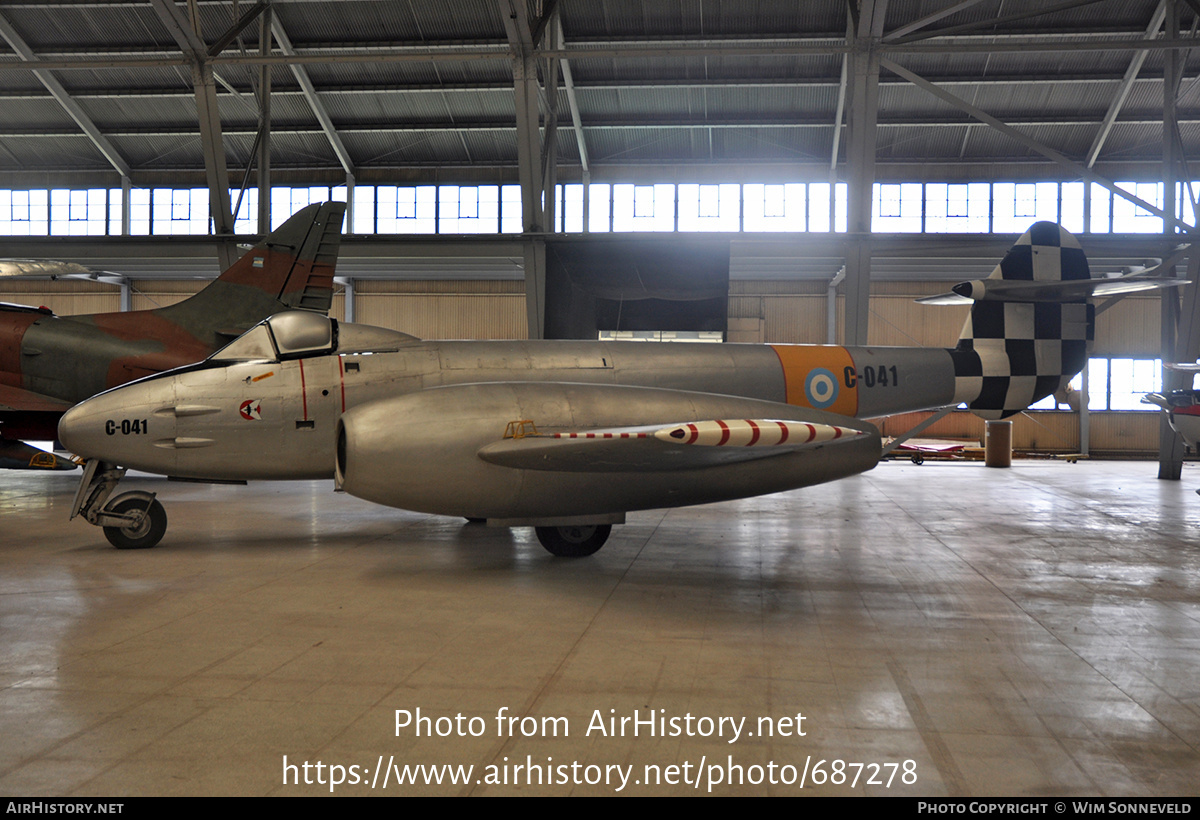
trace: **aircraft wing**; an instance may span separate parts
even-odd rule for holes
[[[0,412],[48,412],[61,414],[70,408],[73,404],[21,388],[8,385],[0,384]]]
[[[73,405],[69,403],[18,387],[0,384],[0,436],[8,440],[19,440],[23,439],[46,440],[56,438],[58,418]]]
[[[801,450],[836,444],[866,434],[862,431],[830,424],[766,419],[715,419],[674,424],[548,432],[504,439],[485,446],[478,451],[478,456],[489,463],[520,469],[573,472],[609,472],[689,470],[767,458]]]

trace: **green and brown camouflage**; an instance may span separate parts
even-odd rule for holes
[[[141,377],[202,360],[264,318],[280,311],[300,308],[326,313],[330,307],[345,204],[331,201],[301,209],[196,295],[171,306],[158,309],[59,317],[47,309],[0,304],[0,467],[53,467],[20,439],[53,440],[59,416],[73,405],[93,395]]]

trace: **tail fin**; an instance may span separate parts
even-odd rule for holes
[[[966,402],[971,410],[984,419],[1001,419],[1015,414],[1066,385],[1085,366],[1094,331],[1095,313],[1088,286],[1074,287],[1060,283],[1091,279],[1083,249],[1072,234],[1052,222],[1038,222],[1015,243],[988,279],[955,287],[955,292],[975,300],[952,356],[956,375],[955,401]]]
[[[332,304],[333,280],[346,204],[338,202],[308,205],[296,213],[193,297],[154,312],[184,327],[197,337],[218,347],[268,316],[282,310],[300,308],[326,313]]]

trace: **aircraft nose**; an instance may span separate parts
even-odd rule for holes
[[[135,384],[102,393],[77,405],[66,412],[59,421],[58,438],[67,449],[86,459],[96,458],[126,467],[145,468],[139,466],[154,461],[162,440],[173,441],[175,434],[175,415],[169,401],[169,386]]]
[[[113,440],[123,420],[122,414],[116,413],[117,409],[105,395],[82,402],[69,410],[60,419],[58,427],[58,438],[68,450],[84,458],[100,458],[107,461],[113,461]],[[126,420],[126,427],[130,427],[130,422]]]

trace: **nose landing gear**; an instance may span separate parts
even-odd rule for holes
[[[82,479],[73,504],[71,518],[81,515],[90,523],[103,528],[106,537],[117,549],[148,549],[157,545],[165,533],[167,525],[167,516],[161,503],[156,500],[155,494],[143,491],[130,491],[108,501],[119,480],[126,474],[126,469],[94,459],[87,462]]]

